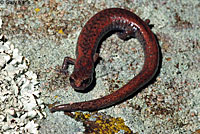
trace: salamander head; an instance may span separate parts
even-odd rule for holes
[[[87,64],[80,64],[82,65],[77,64],[75,65],[74,70],[69,79],[70,81],[71,86],[76,90],[78,91],[82,91],[86,89],[92,82],[93,78],[93,73],[94,71],[93,66],[94,66],[91,62],[87,62]]]
[[[93,78],[94,77],[89,74],[83,73],[85,74],[83,74],[79,72],[76,72],[72,73],[72,74],[69,79],[70,81],[71,86],[76,90],[78,91],[82,91],[86,89],[91,83],[93,79]]]

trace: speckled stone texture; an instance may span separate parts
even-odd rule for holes
[[[56,71],[62,63],[65,56],[75,57],[75,50],[78,36],[85,23],[96,13],[106,8],[117,7],[124,8],[133,12],[139,16],[144,20],[149,19],[153,31],[157,37],[162,54],[161,56],[162,60],[160,70],[155,80],[150,83],[136,94],[126,101],[118,105],[98,112],[117,118],[122,118],[133,133],[142,133],[146,134],[153,133],[158,133],[162,134],[169,133],[189,133],[198,132],[200,128],[200,105],[199,101],[200,93],[200,57],[200,45],[199,37],[200,29],[199,20],[200,4],[199,0],[166,1],[128,0],[112,0],[106,1],[88,0],[76,1],[72,0],[64,1],[59,0],[43,1],[41,0],[37,1],[32,1],[23,5],[0,4],[0,17],[2,21],[2,25],[0,31],[16,47],[23,56],[30,60],[29,70],[37,74],[37,79],[41,85],[41,97],[45,97],[44,101],[47,105],[55,102],[68,103],[94,99],[111,93],[121,87],[136,75],[142,68],[144,57],[140,43],[134,39],[123,42],[115,34],[103,41],[100,50],[100,56],[102,58],[97,65],[95,70],[96,74],[96,86],[89,92],[84,94],[75,92],[69,84],[68,77],[58,73]],[[41,119],[39,131],[44,134],[51,132],[58,134],[63,134],[64,132],[73,133],[84,133],[91,125],[85,126],[82,121],[77,121],[62,112],[51,114],[46,107],[47,118],[45,120]],[[70,75],[73,67],[68,68]]]

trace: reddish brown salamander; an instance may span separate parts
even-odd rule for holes
[[[136,15],[128,10],[117,8],[109,8],[101,11],[92,17],[86,24],[83,28],[79,36],[78,40],[78,44],[76,50],[76,59],[65,57],[63,64],[63,69],[66,70],[69,64],[74,64],[74,70],[70,77],[70,83],[72,87],[76,90],[83,90],[87,88],[91,83],[93,79],[94,65],[95,60],[96,62],[97,56],[96,51],[100,41],[108,32],[113,31],[117,31],[118,37],[121,39],[126,39],[130,37],[137,38],[143,46],[144,51],[145,59],[143,67],[140,73],[137,75],[125,85],[121,88],[109,95],[105,96],[101,98],[88,101],[69,104],[64,104],[53,107],[49,110],[52,112],[59,111],[73,112],[71,111],[92,111],[99,110],[105,108],[122,101],[123,100],[134,93],[152,79],[156,72],[158,67],[159,61],[159,54],[158,45],[154,35],[148,26],[149,20],[145,22]]]

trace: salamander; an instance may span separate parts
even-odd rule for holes
[[[81,32],[78,39],[76,50],[76,60],[69,57],[65,57],[62,67],[65,72],[69,64],[74,64],[74,69],[69,79],[72,87],[76,90],[82,91],[86,89],[91,83],[93,81],[94,65],[95,62],[98,57],[97,48],[101,40],[107,33],[112,31],[117,34],[119,38],[124,40],[128,39],[132,37],[137,38],[143,47],[144,53],[144,63],[142,69],[139,74],[138,74],[126,84],[122,87],[114,92],[108,95],[101,98],[96,99],[82,102],[78,102],[70,104],[63,104],[55,106],[49,109],[51,112],[60,111],[70,112],[77,111],[94,111],[109,107],[113,105],[122,101],[134,93],[143,86],[150,81],[157,71],[159,63],[159,52],[157,40],[148,25],[150,21],[148,20],[144,21],[139,17],[135,14],[125,9],[117,8],[111,8],[100,11],[96,14],[86,23]]]

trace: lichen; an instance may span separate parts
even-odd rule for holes
[[[85,133],[93,133],[106,134],[119,133],[128,134],[132,133],[132,132],[129,127],[125,125],[124,120],[120,117],[115,118],[105,114],[101,113],[89,113],[75,112],[74,114],[70,113],[65,113],[68,115],[75,119],[75,120],[83,122],[83,123],[85,127]]]
[[[0,133],[31,133],[38,134],[39,125],[38,120],[46,117],[46,113],[44,111],[45,106],[42,100],[40,95],[41,91],[39,87],[39,83],[37,80],[37,75],[31,71],[29,71],[29,60],[22,56],[16,47],[8,41],[4,41],[0,40],[0,105]],[[0,34],[0,39],[4,38]]]

